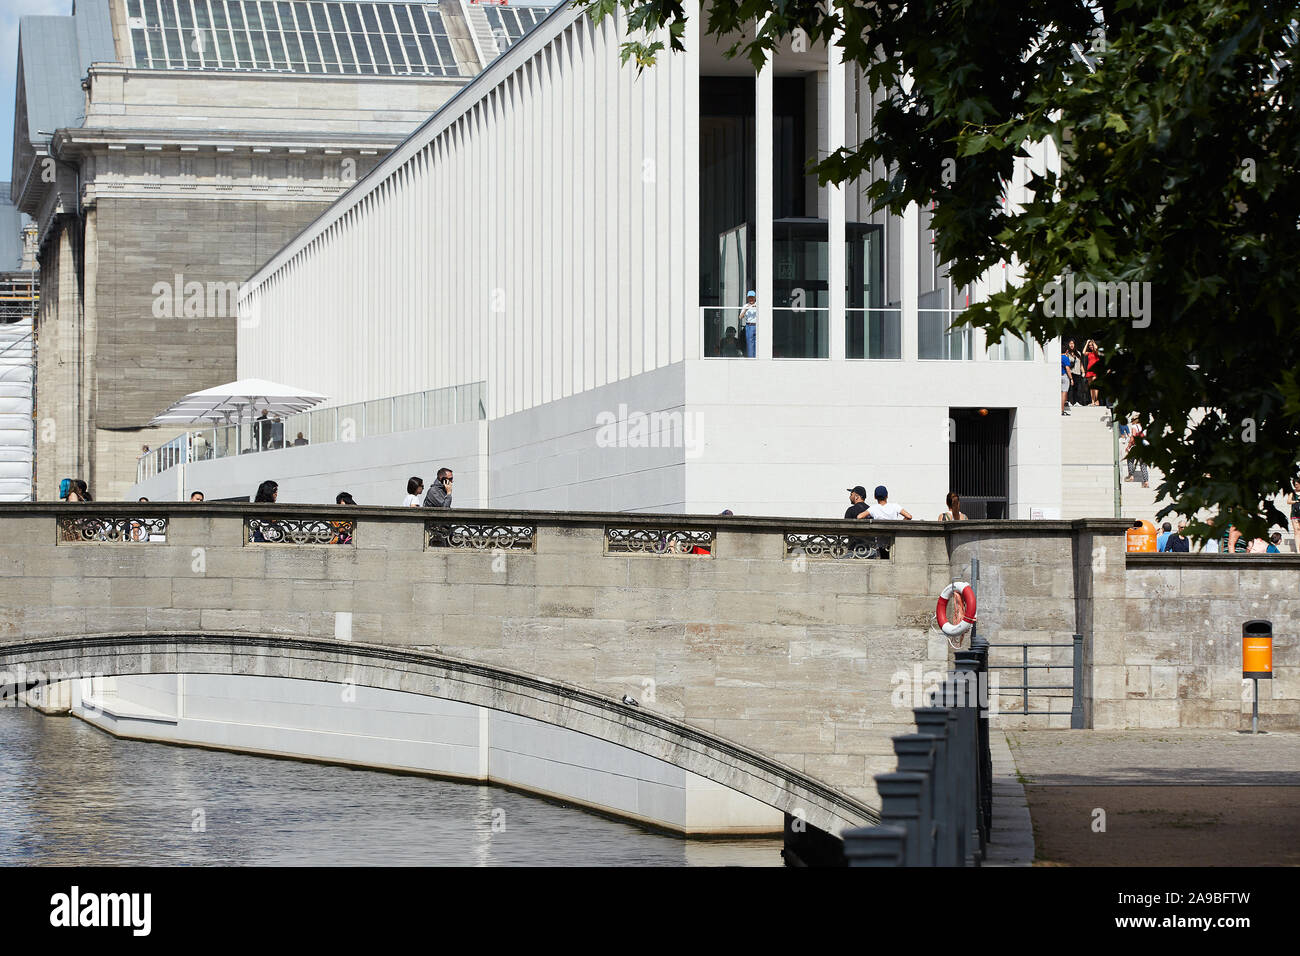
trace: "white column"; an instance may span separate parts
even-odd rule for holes
[[[845,356],[846,257],[846,194],[840,184],[829,184],[828,192],[829,357],[833,360],[843,360]],[[844,100],[846,80],[846,70],[841,49],[836,45],[843,33],[837,29],[828,48],[827,133],[827,154],[845,146],[845,115]]]
[[[758,317],[756,357],[762,359],[772,358],[773,230],[774,199],[773,195],[774,103],[774,66],[770,59],[756,75],[755,183],[756,193],[756,239],[755,268]]]
[[[919,235],[919,207],[914,203],[908,205],[903,214],[901,226],[901,252],[900,261],[901,283],[901,359],[905,361],[916,361],[918,356],[918,263],[917,246]]]

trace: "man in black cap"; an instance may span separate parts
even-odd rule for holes
[[[844,516],[847,519],[855,519],[869,508],[866,502],[866,492],[865,487],[859,485],[845,490],[849,491],[851,503]]]

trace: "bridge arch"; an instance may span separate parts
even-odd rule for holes
[[[584,689],[505,668],[466,661],[426,651],[292,635],[219,632],[161,634],[130,632],[26,640],[0,645],[0,685],[61,680],[78,677],[183,674],[276,677],[378,688],[461,702],[532,719],[622,746],[714,781],[832,833],[878,821],[877,811],[797,770],[746,747],[650,710],[630,706]]]

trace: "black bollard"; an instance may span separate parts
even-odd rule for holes
[[[903,858],[905,866],[919,866],[921,857],[920,818],[920,799],[925,780],[922,774],[898,772],[878,775],[874,777],[881,800],[881,825],[894,825],[904,827],[906,836]]]
[[[922,734],[894,736],[893,742],[899,772],[919,773],[924,779],[920,795],[918,828],[920,845],[918,849],[919,866],[934,866],[936,850],[936,824],[933,809],[935,801],[935,738]]]
[[[849,867],[894,867],[902,865],[907,832],[899,826],[877,826],[843,831],[844,853]]]
[[[952,775],[948,735],[948,710],[940,707],[913,708],[918,733],[929,735],[934,741],[934,768],[932,816],[935,824],[935,866],[953,866],[958,865],[953,829],[950,793],[952,786]]]

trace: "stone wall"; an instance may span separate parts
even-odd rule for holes
[[[236,379],[237,299],[230,295],[222,309],[219,295],[207,296],[208,283],[239,284],[322,210],[317,203],[288,202],[100,200],[95,212],[97,280],[94,289],[98,335],[95,374],[96,401],[95,418],[98,428],[139,427],[187,393]],[[182,283],[199,282],[205,288],[203,315],[156,316],[154,308],[159,283],[171,290],[180,274]]]
[[[1096,729],[1193,727],[1238,730],[1250,729],[1251,683],[1242,680],[1241,627],[1249,619],[1269,619],[1274,628],[1273,679],[1259,681],[1261,729],[1300,730],[1300,661],[1295,627],[1300,618],[1300,555],[1129,555],[1123,602],[1123,632],[1113,645],[1093,649],[1093,725]]]
[[[786,554],[785,532],[863,532],[861,522],[760,518],[456,511],[457,520],[536,524],[536,551],[531,553],[424,549],[424,513],[404,509],[275,507],[279,514],[358,519],[354,547],[244,545],[244,506],[158,504],[148,512],[171,516],[166,541],[131,544],[56,544],[55,517],[74,507],[0,506],[0,600],[13,609],[0,624],[0,643],[34,637],[126,632],[275,634],[334,639],[345,614],[351,640],[419,649],[560,681],[615,699],[629,693],[647,708],[760,752],[857,799],[875,803],[874,776],[895,767],[891,736],[909,730],[916,700],[907,677],[946,670],[950,648],[930,624],[936,594],[980,555],[988,630],[1032,634],[1040,624],[1061,635],[1077,626],[1075,554],[1096,539],[1106,554],[1121,547],[1123,522],[970,522],[957,531],[935,522],[898,522],[887,529],[898,536],[888,560],[837,559]],[[605,524],[643,526],[660,520],[674,527],[717,529],[712,557],[607,553]]]

